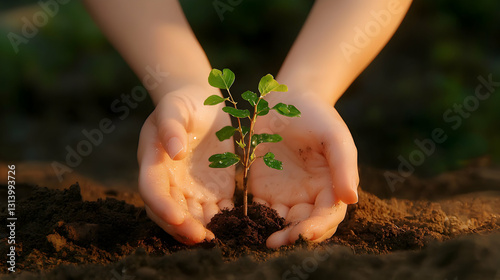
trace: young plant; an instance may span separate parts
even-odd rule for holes
[[[269,152],[262,156],[256,156],[255,151],[259,144],[266,143],[273,143],[281,141],[282,137],[277,134],[255,134],[254,129],[258,116],[263,116],[269,113],[270,110],[274,110],[280,114],[289,117],[300,117],[300,111],[292,105],[288,105],[281,103],[276,104],[274,107],[270,108],[267,101],[262,99],[271,92],[285,92],[289,90],[286,85],[280,84],[269,74],[263,77],[260,81],[258,87],[259,95],[250,91],[245,91],[241,96],[245,100],[253,107],[253,113],[246,109],[238,109],[237,104],[233,98],[230,89],[235,79],[234,73],[228,69],[221,71],[217,69],[213,69],[210,73],[208,80],[210,85],[217,88],[227,90],[229,96],[225,98],[215,95],[210,96],[204,101],[204,105],[214,105],[228,101],[234,106],[225,106],[222,110],[237,119],[238,127],[226,126],[215,133],[220,142],[229,139],[237,132],[241,140],[235,141],[238,147],[242,149],[242,157],[229,151],[222,154],[214,154],[209,159],[211,168],[225,168],[237,164],[239,161],[243,166],[243,200],[244,214],[246,217],[248,205],[247,201],[248,189],[247,183],[250,167],[257,158],[262,158],[265,164],[271,168],[282,170],[282,162],[276,159],[274,154]],[[250,127],[243,126],[241,120],[247,117],[250,121]]]

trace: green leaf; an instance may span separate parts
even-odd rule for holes
[[[249,105],[255,106],[258,101],[258,97],[257,94],[251,91],[246,91],[241,95],[243,99],[249,102],[251,104]]]
[[[279,142],[283,140],[281,136],[277,134],[270,134],[265,133],[261,134],[254,134],[252,137],[251,142],[252,146],[256,147],[258,145],[262,143],[272,143]]]
[[[234,83],[235,77],[234,73],[230,70],[228,69],[223,69],[222,73],[220,70],[216,69],[212,69],[212,70],[209,75],[208,80],[209,84],[214,87],[221,89],[229,89],[232,85]]]
[[[258,104],[257,105],[257,115],[259,116],[263,116],[269,113],[270,107],[269,109],[268,102],[266,100],[262,99],[260,99]]]
[[[242,126],[242,132],[244,138],[249,132],[249,127],[245,126]]]
[[[227,113],[233,116],[233,117],[240,118],[245,118],[250,116],[250,114],[249,110],[243,110],[237,109],[233,107],[224,107],[222,110]]]
[[[285,92],[289,90],[288,89],[286,85],[279,84],[270,73],[267,75],[261,78],[258,88],[261,95],[263,97],[269,93],[273,91]]]
[[[286,85],[282,84],[281,84],[276,88],[271,91],[280,92],[286,92],[288,91],[288,87]]]
[[[282,103],[277,103],[272,109],[276,110],[279,114],[289,117],[300,117],[301,113],[295,106],[291,105],[287,105]]]
[[[236,142],[240,148],[244,149],[246,146],[246,145],[241,139],[237,141]]]
[[[226,126],[224,127],[215,133],[217,137],[221,142],[225,140],[230,139],[234,134],[234,133],[237,129],[231,126]]]
[[[227,100],[227,98],[223,98],[217,95],[211,95],[204,101],[204,105],[215,105],[223,102]]]
[[[281,161],[275,159],[275,155],[273,153],[269,152],[263,157],[263,159],[265,164],[270,167],[278,170],[282,170],[283,169]]]
[[[216,154],[212,155],[209,159],[210,163],[209,167],[216,168],[225,168],[233,165],[239,162],[240,160],[239,156],[235,154],[228,152],[221,154]]]

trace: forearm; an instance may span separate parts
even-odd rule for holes
[[[183,87],[192,85],[208,88],[207,76],[211,68],[207,58],[191,29],[177,0],[124,1],[120,0],[85,0],[85,5],[103,32],[128,63],[147,88],[155,104],[167,93]],[[163,79],[151,80],[151,72],[162,72],[158,75]]]
[[[334,104],[353,81],[368,65],[381,50],[392,36],[400,24],[411,4],[411,0],[317,0],[305,24],[279,72],[277,80],[287,85],[296,92],[310,92],[316,94],[325,101]]]

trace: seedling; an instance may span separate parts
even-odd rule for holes
[[[247,183],[250,167],[256,159],[262,158],[265,164],[271,168],[282,170],[282,162],[276,159],[274,154],[269,152],[262,156],[256,156],[255,151],[258,146],[263,143],[273,143],[282,141],[282,137],[277,134],[255,134],[254,129],[258,117],[268,114],[270,110],[274,110],[280,114],[289,117],[300,117],[300,112],[295,106],[278,103],[274,107],[270,108],[264,97],[272,92],[288,92],[287,86],[277,82],[271,74],[264,76],[260,81],[258,87],[259,95],[251,91],[245,91],[241,96],[245,100],[253,107],[253,113],[246,109],[238,109],[237,104],[232,95],[230,89],[235,79],[234,73],[228,69],[221,71],[217,69],[213,69],[210,73],[208,80],[210,85],[220,89],[225,89],[228,93],[228,97],[224,98],[217,95],[210,96],[204,101],[204,105],[214,105],[228,101],[234,106],[225,106],[222,110],[237,119],[238,127],[226,126],[215,133],[220,142],[230,139],[235,133],[239,133],[240,140],[235,141],[238,147],[242,149],[242,157],[230,152],[212,155],[209,159],[210,163],[209,166],[213,168],[225,168],[240,163],[243,165],[243,200],[244,214],[246,217],[248,205],[247,201],[248,191]],[[241,120],[247,117],[250,121],[250,127],[243,126]]]

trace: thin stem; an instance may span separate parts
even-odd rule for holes
[[[242,128],[241,122],[239,118],[236,118],[238,122],[238,129],[240,134],[241,140],[242,141],[244,142],[244,138]],[[236,104],[237,104],[234,100],[230,91],[229,88],[226,88],[227,91],[229,95],[230,99],[230,101],[233,105],[235,109],[238,109]],[[243,149],[243,158],[245,159],[247,157],[245,149]]]
[[[257,114],[257,107],[258,101],[254,107],[254,113],[251,122],[249,130],[249,140],[247,146],[248,146],[248,150],[243,149],[244,151],[244,159],[243,164],[244,170],[243,177],[244,175],[243,182],[243,199],[244,215],[247,216],[248,203],[247,202],[248,185],[247,185],[249,170],[250,166],[253,161],[249,163],[249,159],[252,151],[252,144],[251,142],[253,134],[254,126],[256,122]]]
[[[245,167],[243,182],[243,202],[244,212],[244,216],[247,216],[248,212],[248,198],[247,200],[248,194],[248,190],[247,186],[248,178],[248,171]]]
[[[247,216],[248,212],[248,170],[248,161],[250,150],[251,143],[248,143],[249,148],[248,150],[248,154],[245,148],[243,148],[243,160],[241,161],[243,165],[244,169],[243,190],[243,200],[244,212],[244,216]],[[241,122],[239,118],[237,118],[238,124],[238,128],[242,142],[245,143],[242,127]],[[235,109],[238,109],[236,103],[233,98],[231,93],[230,92],[229,88],[226,88],[228,92],[230,99],[230,101],[233,105]],[[254,120],[252,120],[251,126],[249,134],[249,139],[251,139],[253,124]],[[254,110],[254,115],[256,115],[255,112]],[[256,111],[256,106],[255,109]]]

